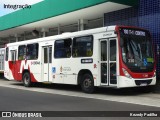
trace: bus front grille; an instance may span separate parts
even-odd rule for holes
[[[152,79],[147,79],[149,80],[135,80],[135,84],[139,86],[142,85],[146,85],[144,84],[149,85],[152,81]]]

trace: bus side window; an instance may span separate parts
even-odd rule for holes
[[[74,57],[91,57],[93,54],[93,36],[89,35],[91,36],[87,36],[77,37],[73,39],[73,47],[72,52],[73,50],[72,55]]]
[[[74,48],[73,47],[73,51],[72,56],[74,57],[78,57],[78,49]]]
[[[17,51],[16,50],[12,50],[10,51],[11,55],[11,59],[12,63],[15,63],[16,61],[16,55]]]
[[[33,59],[37,59],[38,57],[38,47],[39,47],[38,43],[34,43],[36,44],[28,44],[27,47],[27,52],[26,56],[27,54],[27,59],[29,60]]]
[[[24,60],[26,57],[26,45],[22,45],[18,47],[18,60]]]
[[[9,48],[7,46],[5,53],[5,61],[9,61],[8,60]]]
[[[59,40],[55,41],[55,45],[54,56],[56,58],[70,58],[71,56],[71,47],[72,41],[70,38],[68,39]]]

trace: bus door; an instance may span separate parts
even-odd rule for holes
[[[14,78],[13,79],[17,80],[18,78],[18,72],[20,72],[16,70],[18,70],[16,64],[16,52],[17,54],[16,50],[12,50],[10,51],[11,55],[11,62],[10,60],[11,64],[10,62],[10,68],[12,72]],[[10,75],[10,77],[11,77],[11,76]]]
[[[3,72],[4,70],[4,49],[0,49],[0,72]]]
[[[42,81],[45,82],[51,82],[52,81],[51,76],[52,78],[52,63],[51,65],[52,61],[52,46],[46,46],[42,48]]]
[[[117,53],[117,46],[116,39],[104,39],[100,40],[100,56],[101,62],[100,60],[101,72],[101,85],[116,86],[117,82],[117,76],[116,69],[117,57],[116,59]]]

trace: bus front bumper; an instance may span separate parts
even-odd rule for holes
[[[156,77],[148,78],[138,79],[128,78],[124,76],[120,76],[119,75],[118,79],[117,83],[118,81],[117,88],[120,88],[131,87],[146,86],[155,85],[156,83]]]

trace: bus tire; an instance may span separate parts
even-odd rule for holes
[[[81,88],[83,92],[88,93],[93,93],[94,89],[94,84],[93,77],[89,74],[84,74],[82,77],[81,84]]]
[[[29,72],[25,72],[23,75],[23,83],[25,87],[30,87],[31,85],[31,78]]]

